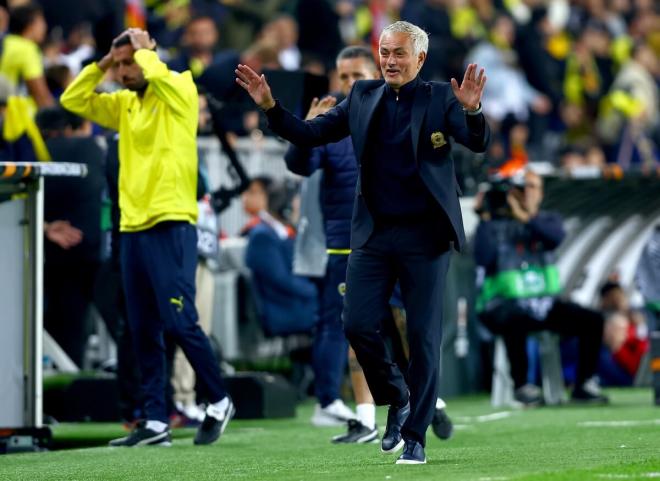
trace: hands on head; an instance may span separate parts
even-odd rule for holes
[[[113,51],[116,47],[114,45],[116,41],[126,36],[128,36],[131,45],[134,50],[145,49],[155,50],[156,44],[155,40],[151,38],[148,32],[138,28],[129,28],[116,37],[113,41],[111,49],[98,64],[101,69],[105,71],[113,65]]]
[[[486,82],[487,78],[485,74],[485,70],[482,68],[477,76],[477,64],[469,64],[466,70],[460,86],[455,78],[451,78],[451,84],[454,94],[459,102],[466,110],[473,111],[478,109]]]

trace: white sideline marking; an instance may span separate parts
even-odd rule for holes
[[[497,412],[485,415],[471,417],[471,416],[456,417],[456,420],[462,423],[483,422],[487,422],[494,421],[507,418],[512,415],[512,411],[504,411],[500,412]]]
[[[474,426],[466,424],[454,424],[454,429],[457,430],[466,430],[473,429],[474,427]]]
[[[601,478],[614,479],[626,479],[642,477],[645,478],[660,478],[660,472],[649,472],[651,473],[633,474],[608,474],[610,473],[601,474],[596,475]]]
[[[505,481],[511,478],[500,476],[496,476],[494,477],[482,477],[477,480],[480,481]]]
[[[647,425],[660,425],[660,419],[655,419],[653,420],[632,420],[610,421],[590,421],[578,422],[577,425],[581,427],[627,427]]]

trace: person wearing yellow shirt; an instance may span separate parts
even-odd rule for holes
[[[20,89],[24,86],[38,107],[50,106],[54,104],[53,97],[48,89],[44,74],[41,52],[38,45],[45,40],[47,27],[42,10],[38,5],[28,4],[10,10],[9,27],[9,32],[2,40],[0,62],[0,73],[4,74],[15,87]]]
[[[210,444],[218,439],[236,410],[226,391],[209,341],[197,323],[198,315],[195,306],[195,273],[197,258],[197,236],[195,226],[197,215],[196,189],[198,164],[196,142],[198,111],[198,93],[189,71],[179,74],[168,69],[154,51],[155,43],[144,30],[130,29],[116,38],[110,52],[100,61],[86,67],[65,91],[60,100],[65,108],[103,126],[119,131],[119,158],[120,256],[129,324],[134,335],[142,382],[146,423],[141,423],[126,437],[111,441],[111,446],[167,445],[171,443],[165,396],[166,376],[163,334],[169,334],[182,349],[200,380],[207,386],[210,400],[205,417],[195,437],[194,444]],[[112,93],[94,93],[109,67],[114,67],[116,76],[125,89]]]

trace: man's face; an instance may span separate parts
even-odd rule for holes
[[[381,38],[379,47],[380,65],[382,74],[387,84],[393,88],[397,89],[414,79],[423,65],[426,55],[423,51],[415,55],[410,35],[400,32],[387,32]]]
[[[527,173],[525,177],[524,202],[524,206],[528,212],[533,213],[537,212],[543,200],[543,186],[541,178],[535,174],[531,173]]]
[[[341,91],[344,96],[348,95],[352,87],[357,80],[366,80],[379,78],[379,73],[369,61],[363,58],[349,58],[340,60],[337,63],[337,71],[340,83],[340,87]]]
[[[258,214],[261,210],[266,210],[267,206],[267,195],[261,182],[255,181],[250,183],[248,188],[242,195],[243,208],[246,213],[253,216]]]
[[[185,46],[189,48],[194,53],[212,51],[215,47],[218,40],[218,31],[212,19],[208,18],[201,18],[190,24],[186,30],[183,41]]]
[[[624,291],[620,287],[616,287],[609,290],[602,298],[601,303],[601,307],[603,310],[614,311],[626,311],[629,305],[628,300]]]
[[[29,36],[32,40],[38,44],[42,44],[46,38],[47,30],[47,24],[45,18],[43,14],[39,14],[34,17],[27,30],[29,31]]]
[[[126,88],[133,91],[138,91],[142,90],[146,87],[147,83],[141,68],[134,60],[134,48],[130,45],[124,45],[112,49],[112,53],[116,77],[119,82]]]

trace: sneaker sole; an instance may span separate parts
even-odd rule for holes
[[[118,448],[126,447],[151,446],[160,446],[167,447],[171,446],[171,441],[166,439],[169,435],[168,431],[164,431],[164,432],[150,438],[142,440],[137,443],[132,445],[120,444],[115,444],[109,443],[109,447],[120,447]],[[119,439],[117,442],[121,442]],[[126,438],[123,438],[124,441]]]
[[[389,450],[384,450],[381,445],[381,452],[385,454],[391,454],[395,453],[400,450],[404,447],[405,443],[403,439],[401,439],[397,445],[393,448]]]
[[[350,420],[341,418],[328,416],[329,415],[323,416],[318,416],[314,415],[310,420],[311,424],[316,427],[331,427],[344,426]]]
[[[376,429],[375,431],[358,439],[355,443],[361,444],[366,443],[370,443],[378,439],[378,432]]]
[[[422,461],[412,460],[398,459],[395,464],[400,465],[413,465],[426,464],[426,459]]]
[[[142,440],[135,444],[134,446],[156,445],[167,446],[167,445],[171,446],[171,442],[166,440],[162,441],[160,440],[166,439],[169,434],[166,430],[162,433],[160,433],[156,436]]]
[[[225,418],[222,422],[220,429],[220,434],[221,436],[224,432],[229,422],[234,416],[236,412],[236,409],[232,401],[230,407],[228,414],[225,417]]]
[[[361,444],[372,443],[378,440],[378,431],[374,429],[374,431],[352,441],[345,441],[344,438],[348,435],[337,435],[330,439],[333,444]]]

